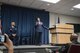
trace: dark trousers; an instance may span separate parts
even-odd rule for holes
[[[35,39],[35,43],[36,45],[40,45],[41,43],[42,32],[36,32]]]
[[[17,37],[13,37],[12,35],[8,37],[10,38],[10,39],[13,43],[15,46],[15,38]]]
[[[19,45],[19,37],[18,36],[14,37],[13,36],[9,36],[10,39],[13,43],[13,45]]]

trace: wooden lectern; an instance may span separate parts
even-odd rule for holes
[[[56,26],[55,24],[53,28],[50,28],[50,33],[52,34],[51,37],[51,43],[56,44],[62,44],[71,43],[70,38],[71,34],[74,33],[74,26],[73,25],[65,24],[56,24]]]

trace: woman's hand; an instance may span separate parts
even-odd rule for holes
[[[8,53],[13,53],[13,44],[11,40],[9,38],[7,34],[3,34],[6,36],[6,42],[3,43],[5,47],[9,48],[8,49]]]

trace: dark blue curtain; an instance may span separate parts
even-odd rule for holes
[[[24,8],[10,5],[8,5],[5,4],[1,6],[1,16],[2,22],[3,32],[8,33],[10,32],[8,32],[10,25],[10,23],[13,21],[17,22],[16,23],[16,25],[18,29],[18,36],[20,36],[20,44],[22,44],[22,37],[27,36],[29,37],[29,42],[28,40],[29,44],[33,44],[34,44],[34,42],[35,38],[34,40],[35,35],[34,37],[35,34],[34,29],[36,18],[36,17],[40,17],[42,21],[46,27],[49,27],[49,12],[48,12],[41,10],[32,9],[28,8]],[[44,31],[42,38],[42,44],[48,44],[48,30],[44,29],[43,33]]]

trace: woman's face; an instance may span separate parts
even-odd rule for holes
[[[15,22],[11,22],[11,25],[14,26],[15,26]]]
[[[40,21],[40,18],[37,18],[38,21]]]

